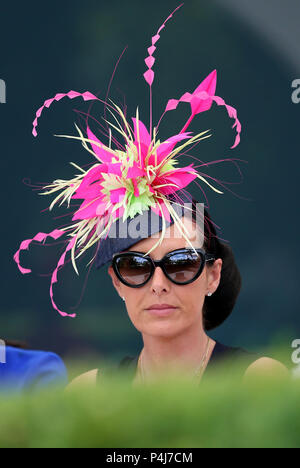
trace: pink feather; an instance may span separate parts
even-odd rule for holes
[[[151,87],[154,80],[154,73],[152,69],[152,67],[155,61],[153,54],[154,53],[156,49],[155,45],[156,43],[160,38],[160,34],[161,30],[165,28],[165,25],[169,19],[171,19],[174,13],[179,9],[180,9],[183,4],[184,3],[182,3],[171,13],[160,27],[155,35],[152,37],[151,42],[151,46],[147,49],[149,55],[145,58],[145,62],[148,68],[148,69],[143,75],[146,81],[149,85]]]
[[[18,250],[14,255],[14,259],[18,266],[18,267],[22,274],[24,274],[31,273],[31,269],[28,269],[21,267],[19,258],[21,250],[28,250],[28,249],[30,245],[33,241],[43,242],[49,237],[53,238],[55,240],[62,236],[67,231],[58,230],[60,229],[56,229],[49,233],[47,233],[39,232],[34,238],[25,240],[22,241]]]
[[[60,101],[62,98],[67,97],[71,99],[73,99],[80,96],[86,101],[95,99],[98,100],[96,96],[91,93],[87,91],[83,93],[81,93],[77,92],[72,90],[67,93],[58,93],[52,98],[44,101],[44,104],[38,109],[36,113],[36,117],[33,122],[33,128],[32,133],[36,138],[37,134],[37,133],[36,129],[38,120],[44,108],[49,108],[53,101]]]
[[[55,269],[52,274],[50,286],[50,296],[52,305],[54,309],[58,311],[60,315],[64,317],[68,316],[72,318],[76,317],[76,314],[69,314],[59,309],[54,301],[53,296],[53,284],[57,282],[57,277],[58,269],[63,266],[65,261],[65,257],[68,251],[71,250],[74,245],[76,241],[76,236],[69,241],[69,242],[66,249],[65,250],[61,256]]]

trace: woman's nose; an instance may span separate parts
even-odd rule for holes
[[[153,276],[151,280],[151,288],[154,293],[159,294],[163,292],[168,292],[170,287],[169,281],[167,277],[165,275],[161,267],[156,267]]]

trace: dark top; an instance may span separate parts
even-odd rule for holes
[[[202,378],[215,368],[216,364],[222,363],[234,364],[235,360],[239,359],[240,364],[241,378],[251,363],[263,356],[255,352],[249,352],[242,348],[238,347],[233,347],[227,346],[215,340],[216,343],[212,352],[208,363],[205,370]],[[121,360],[116,369],[117,370],[121,369],[126,370],[130,378],[134,378],[136,372],[139,355],[140,353],[135,356],[126,356]]]

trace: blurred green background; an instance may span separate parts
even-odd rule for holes
[[[63,448],[99,447],[138,448],[215,447],[226,448],[299,448],[300,420],[299,379],[294,381],[263,377],[252,379],[245,386],[237,377],[238,366],[229,372],[227,366],[221,366],[198,386],[180,376],[168,377],[146,385],[133,387],[120,372],[108,379],[103,379],[97,389],[92,387],[80,387],[66,393],[54,390],[1,399],[0,404],[1,417],[0,422],[0,447],[13,448],[44,448],[48,447]]]
[[[142,345],[141,337],[130,322],[123,303],[113,289],[105,266],[101,271],[91,270],[75,319],[63,318],[52,309],[49,296],[50,272],[54,269],[60,251],[58,246],[33,246],[20,257],[22,265],[33,269],[32,275],[21,275],[12,257],[21,241],[41,231],[48,232],[70,220],[66,218],[55,219],[66,211],[57,209],[49,215],[46,209],[50,201],[21,181],[28,177],[32,184],[68,178],[74,173],[70,160],[82,166],[91,162],[90,154],[75,140],[56,138],[54,134],[77,134],[73,123],[82,121],[74,110],[88,112],[91,102],[65,99],[45,110],[40,119],[36,140],[31,133],[35,113],[45,100],[60,92],[87,90],[104,98],[115,65],[124,48],[128,47],[120,62],[110,90],[110,97],[119,104],[126,98],[128,117],[133,116],[138,105],[142,121],[148,122],[148,88],[144,79],[146,50],[158,28],[179,2],[112,1],[62,2],[55,1],[45,4],[34,1],[18,4],[17,12],[13,1],[1,6],[1,31],[0,76],[7,84],[7,103],[0,105],[1,184],[2,190],[2,247],[0,338],[26,340],[31,347],[55,351],[65,358],[85,360],[85,356],[118,358],[138,352]],[[200,114],[191,131],[212,129],[213,136],[196,147],[192,154],[207,162],[230,157],[245,160],[239,163],[243,176],[243,181],[235,165],[229,162],[208,167],[206,173],[228,182],[223,196],[206,189],[212,218],[221,229],[218,234],[231,243],[243,280],[243,286],[233,313],[227,321],[210,335],[223,343],[255,350],[280,340],[290,349],[292,339],[300,337],[299,291],[298,206],[298,180],[299,168],[298,143],[300,106],[293,104],[291,98],[291,82],[300,75],[300,67],[280,48],[235,11],[234,2],[192,1],[186,2],[164,29],[157,45],[153,94],[153,121],[157,122],[169,98],[178,98],[186,91],[193,91],[212,69],[218,69],[217,94],[237,109],[242,126],[241,144],[230,151],[235,135],[225,110],[216,106],[208,113]],[[84,285],[87,260],[82,260],[79,279],[68,264],[60,273],[55,295],[57,305],[68,311],[79,302]],[[182,104],[179,109],[166,115],[160,128],[161,140],[176,133],[185,121],[188,109]],[[91,111],[96,120],[102,120],[103,106],[96,102]],[[265,21],[266,29],[277,22],[272,7]],[[295,3],[291,1],[285,8],[285,14],[293,19]],[[253,12],[259,16],[265,2],[253,2]],[[198,190],[192,190],[200,201],[205,201]],[[283,37],[293,33],[286,28]],[[190,160],[182,158],[183,165]]]

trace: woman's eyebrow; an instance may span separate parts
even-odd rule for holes
[[[147,249],[146,251],[134,250],[128,250],[127,252],[137,253],[145,255],[148,257],[152,258],[151,254],[146,255],[147,253]]]
[[[147,250],[146,252],[143,252],[139,250],[127,250],[123,252],[130,252],[135,253],[146,254]]]
[[[139,253],[145,255],[146,255],[147,252],[147,249],[144,253],[144,251],[136,250],[128,250],[125,252]],[[162,255],[161,258],[161,259],[163,258],[168,254],[173,252],[174,251],[179,249],[171,249],[173,250],[169,250]],[[151,258],[152,258],[151,254],[148,254],[147,256]],[[184,246],[183,248],[185,248]]]

